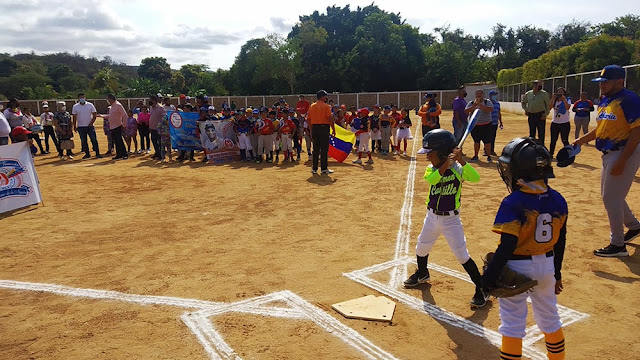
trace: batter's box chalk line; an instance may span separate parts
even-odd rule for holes
[[[410,295],[403,291],[397,286],[393,286],[374,280],[370,276],[374,274],[391,270],[393,274],[406,272],[407,265],[413,264],[414,260],[407,257],[393,260],[348,273],[342,274],[347,278],[366,286],[400,302],[417,311],[425,312],[434,319],[452,326],[460,328],[472,334],[486,339],[495,346],[500,347],[502,336],[496,331],[487,328],[423,300]],[[545,337],[535,324],[526,329],[526,335],[523,341],[523,356],[536,360],[547,360],[546,354],[532,345]],[[590,315],[559,305],[557,307],[564,327],[587,318]],[[430,269],[470,283],[473,283],[467,274],[430,262]]]
[[[209,318],[229,313],[239,313],[288,319],[310,321],[327,332],[335,336],[364,355],[368,359],[392,360],[396,359],[393,355],[383,350],[357,332],[292,292],[287,290],[273,293],[232,303],[225,303],[173,297],[130,294],[114,291],[67,287],[62,285],[0,280],[0,288],[15,290],[41,292],[73,297],[99,300],[118,301],[142,305],[156,305],[177,307],[187,309],[180,318],[202,345],[211,359],[222,360],[241,359],[239,355],[226,343],[222,335],[216,330]],[[287,306],[273,306],[274,303]]]

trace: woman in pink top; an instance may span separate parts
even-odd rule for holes
[[[138,131],[140,138],[140,148],[139,153],[142,154],[143,152],[147,154],[150,153],[151,144],[150,139],[150,135],[149,124],[150,114],[146,105],[141,105],[141,112],[137,114]]]

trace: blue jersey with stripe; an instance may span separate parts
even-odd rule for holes
[[[631,130],[636,127],[640,126],[640,97],[629,89],[624,89],[610,97],[604,97],[598,107],[596,135],[596,148],[601,151],[611,151],[620,149],[627,143]]]

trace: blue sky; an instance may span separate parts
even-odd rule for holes
[[[0,51],[12,54],[23,52],[49,53],[64,51],[102,58],[107,54],[116,61],[136,65],[146,56],[164,56],[175,69],[186,63],[204,63],[215,69],[219,68],[228,69],[232,64],[241,46],[248,40],[275,32],[285,36],[301,15],[310,14],[314,11],[324,12],[328,3],[340,6],[350,4],[352,9],[369,5],[372,1],[335,1],[327,3],[308,1],[209,1],[193,0],[186,2],[174,1],[98,0],[25,0],[9,5],[9,0],[0,0],[5,21],[0,36]],[[618,0],[615,7],[606,7],[602,1],[585,0],[578,3],[542,0],[530,2],[497,0],[493,1],[405,1],[379,0],[374,3],[386,11],[398,13],[410,24],[419,28],[424,33],[433,33],[433,28],[448,24],[453,28],[463,28],[467,33],[486,35],[498,21],[510,27],[534,25],[550,30],[573,19],[595,23],[608,22],[628,13],[640,13],[636,0]]]

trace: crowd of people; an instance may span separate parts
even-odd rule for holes
[[[146,103],[141,100],[131,109],[127,109],[111,94],[106,97],[110,105],[106,114],[98,114],[95,106],[80,92],[77,101],[69,112],[64,101],[55,102],[55,111],[51,111],[48,102],[43,102],[39,121],[26,106],[21,108],[18,99],[9,99],[0,122],[0,145],[9,143],[13,129],[20,127],[26,131],[34,154],[49,154],[51,142],[55,146],[60,160],[73,159],[75,146],[74,139],[76,134],[80,139],[80,151],[84,154],[82,159],[90,159],[92,150],[97,159],[109,155],[115,160],[126,159],[132,154],[147,155],[153,151],[152,158],[159,161],[173,161],[167,111],[198,112],[200,120],[230,120],[234,122],[237,142],[240,148],[242,161],[268,162],[279,162],[281,153],[284,161],[300,161],[304,143],[308,157],[312,157],[313,144],[311,125],[307,115],[312,104],[302,94],[294,107],[290,105],[282,98],[271,106],[238,108],[235,102],[223,103],[220,111],[210,104],[207,96],[200,95],[193,98],[181,94],[177,105],[172,104],[170,96],[156,95],[150,96]],[[353,151],[359,156],[353,163],[361,163],[366,156],[368,164],[373,164],[372,154],[377,152],[382,155],[407,155],[407,141],[412,139],[410,110],[392,104],[382,105],[376,104],[358,109],[354,106],[336,105],[327,99],[326,104],[330,110],[331,122],[353,132],[357,138]],[[476,91],[476,100],[468,103],[464,100],[467,91],[461,86],[453,103],[454,114],[453,121],[456,136],[460,137],[468,122],[469,113],[481,106],[484,120],[472,134],[474,140],[484,141],[486,155],[495,154],[493,147],[498,123],[502,124],[500,110],[495,91],[490,93],[491,99],[484,99],[483,90]],[[440,128],[441,105],[436,101],[437,94],[429,93],[424,96],[425,104],[415,111],[421,118],[422,135],[434,129]],[[103,131],[107,139],[107,151],[101,154],[94,124],[98,117],[104,118]],[[194,151],[178,151],[177,161],[196,161]],[[478,161],[477,153],[470,161]]]

